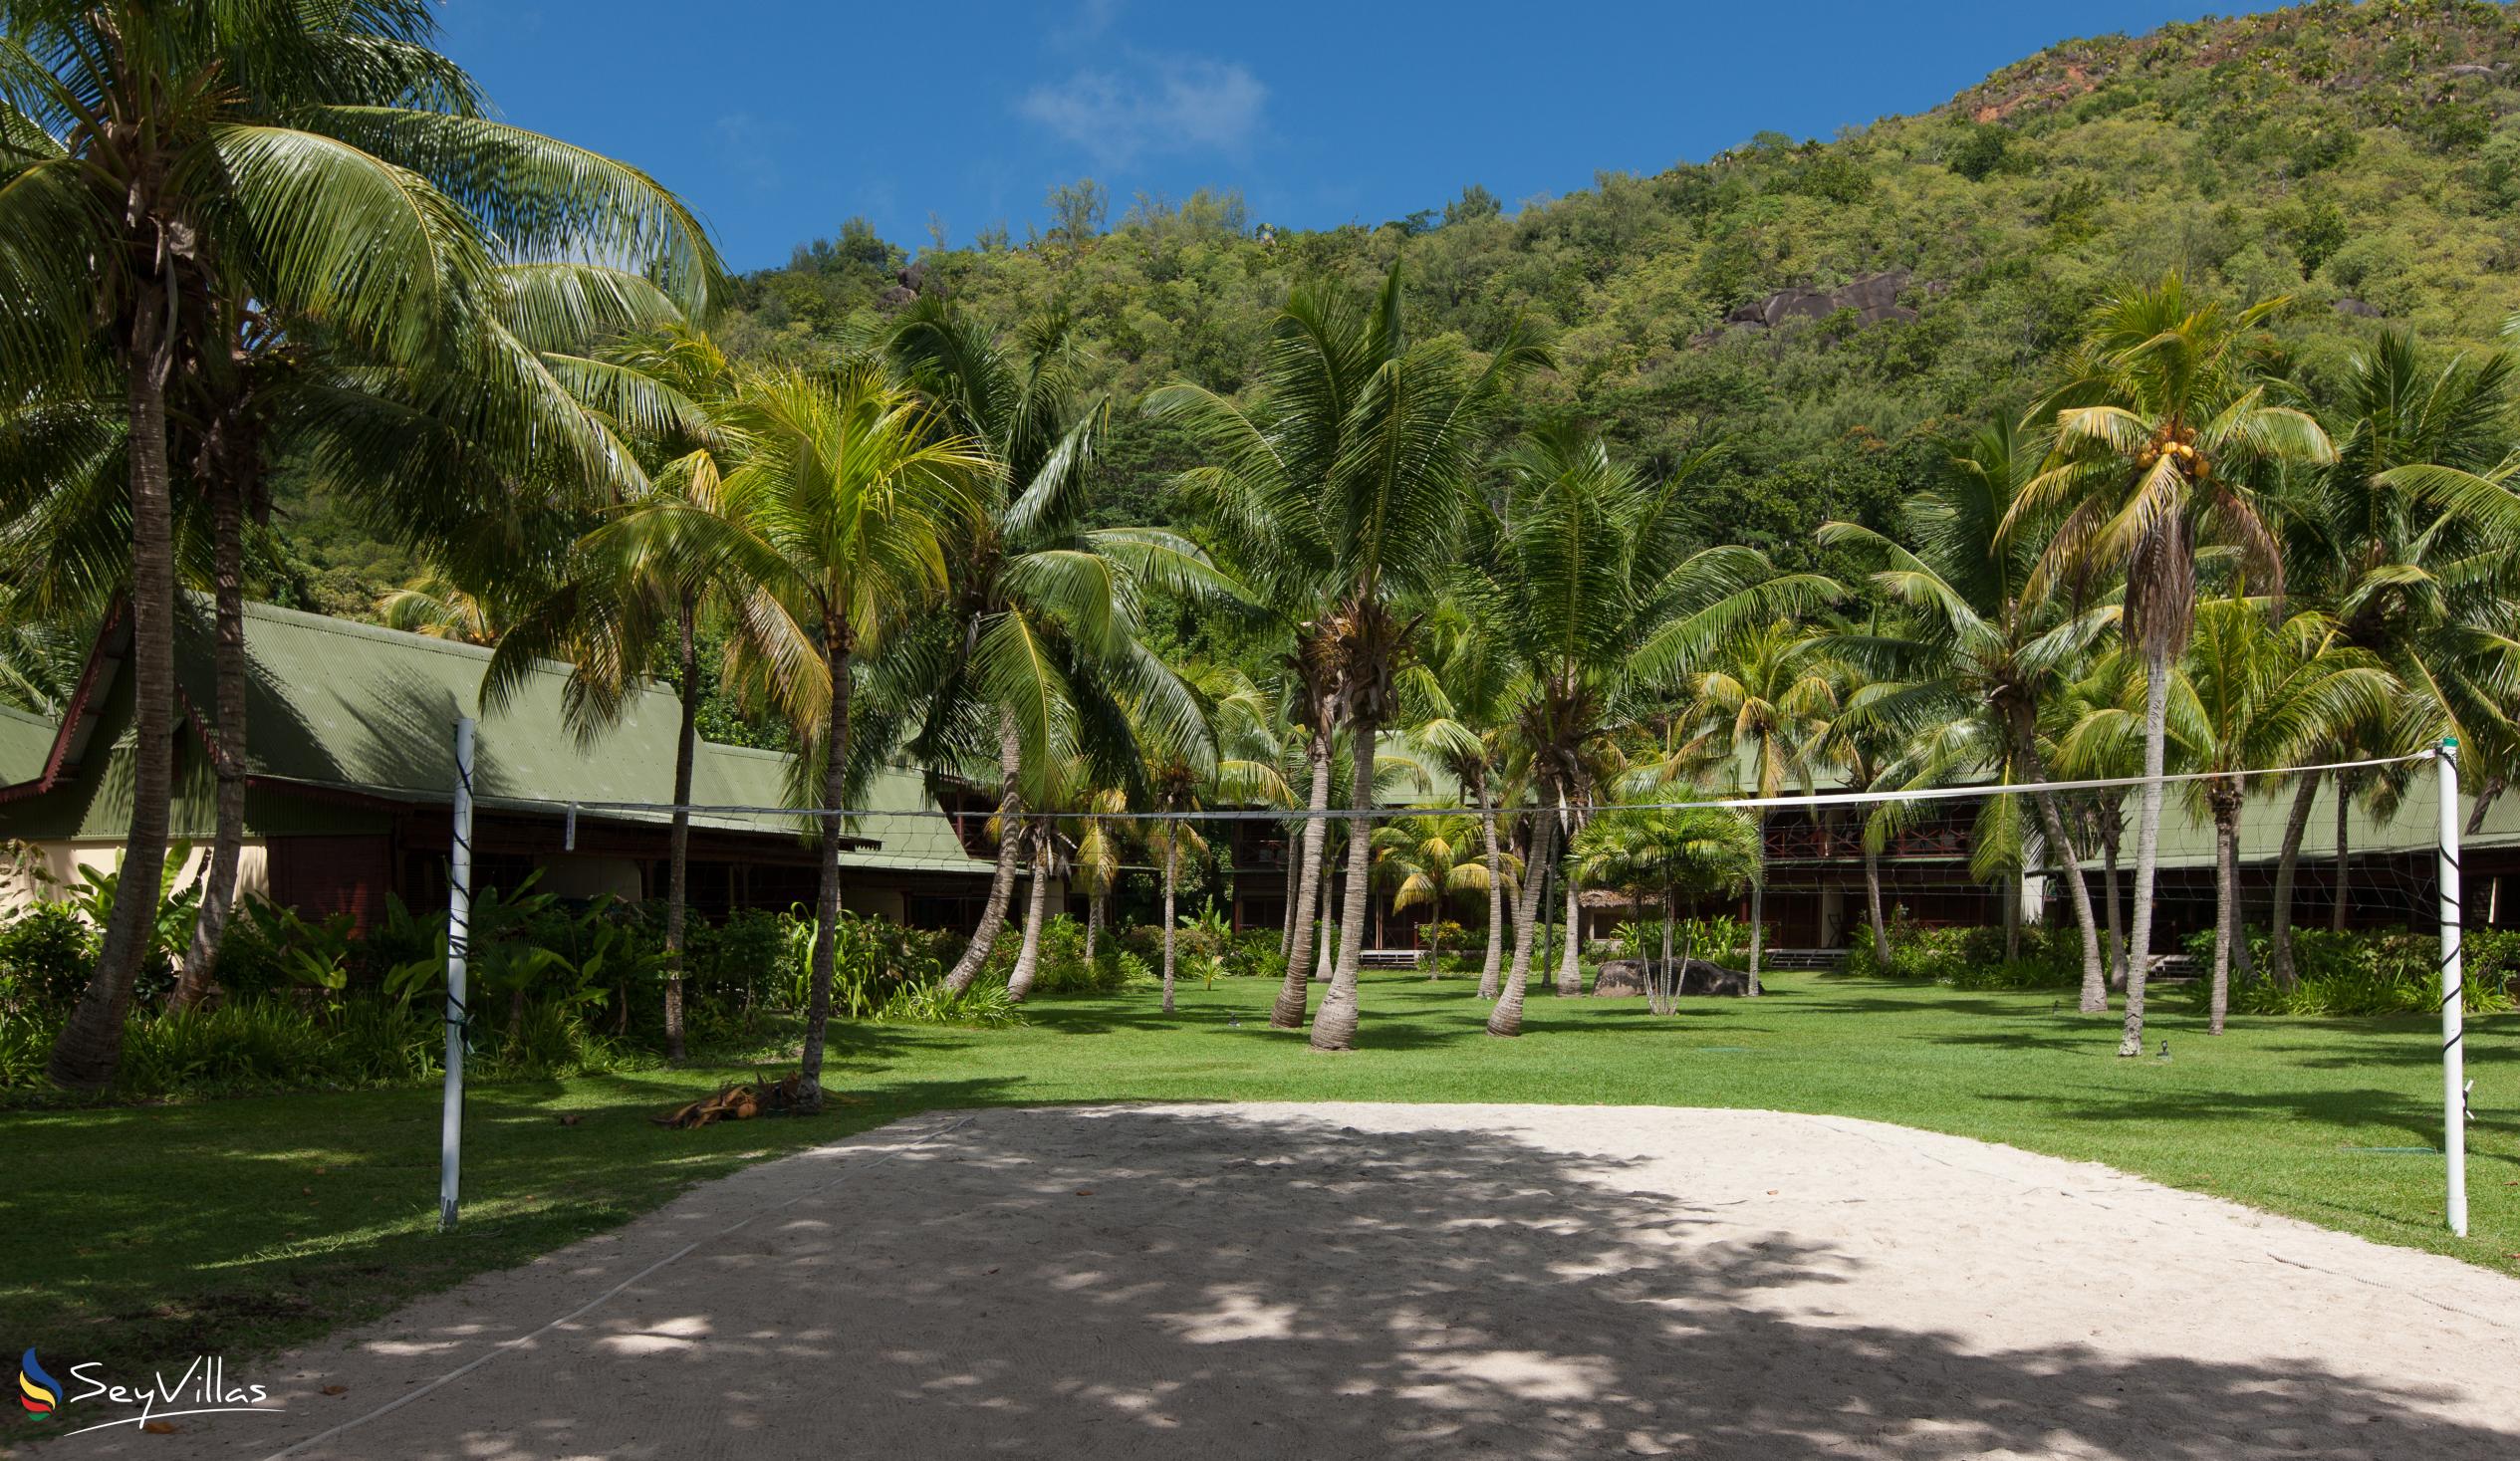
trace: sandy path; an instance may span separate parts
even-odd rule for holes
[[[334,1341],[254,1368],[289,1413],[188,1420],[176,1436],[111,1431],[43,1447],[41,1456],[265,1457],[403,1396],[409,1403],[290,1454],[310,1458],[1224,1457],[1957,1456],[2512,1458],[2520,1444],[2520,1281],[2145,1183],[2107,1168],[1859,1120],[1750,1111],[1547,1106],[1258,1104],[991,1111],[921,1117],[721,1180],[614,1234],[475,1282]],[[591,1310],[431,1390],[428,1381],[558,1318],[695,1241],[699,1245]]]

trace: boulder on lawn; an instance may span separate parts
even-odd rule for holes
[[[1591,993],[1595,997],[1641,997],[1646,994],[1644,980],[1645,960],[1621,958],[1605,961],[1597,973]]]
[[[1680,961],[1679,995],[1746,996],[1749,992],[1748,976],[1742,971],[1727,968],[1705,960],[1691,958]],[[1596,997],[1641,997],[1648,993],[1645,983],[1647,967],[1661,964],[1661,960],[1624,959],[1605,960],[1596,976],[1592,993]]]
[[[1711,962],[1692,958],[1684,962],[1679,993],[1685,995],[1746,996],[1750,993],[1749,977],[1745,971],[1728,968]]]

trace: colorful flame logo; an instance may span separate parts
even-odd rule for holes
[[[51,1413],[59,1403],[61,1395],[59,1384],[40,1364],[33,1348],[29,1347],[21,1358],[19,1382],[21,1403],[27,1411],[39,1415]]]

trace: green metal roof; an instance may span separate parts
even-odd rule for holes
[[[41,774],[56,738],[59,726],[57,720],[0,704],[0,787],[31,780]]]

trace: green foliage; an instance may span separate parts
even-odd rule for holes
[[[977,981],[957,997],[937,979],[897,987],[873,1017],[877,1023],[948,1026],[979,1029],[1004,1029],[1024,1022],[1004,983],[988,980]]]
[[[2254,970],[2245,977],[2235,968],[2228,991],[2233,1014],[2344,1017],[2432,1013],[2440,1007],[2439,941],[2436,935],[2395,930],[2333,930],[2297,927],[2293,936],[2297,982],[2285,987],[2270,977],[2267,930],[2247,929]],[[2470,1014],[2499,1014],[2515,1008],[2513,978],[2520,970],[2520,932],[2476,930],[2466,934],[2463,1008]],[[2200,968],[2210,968],[2215,933],[2209,927],[2189,936],[2185,950]],[[2200,978],[2189,990],[2196,1011],[2206,1009],[2211,983]]]
[[[1838,972],[1848,976],[1926,981],[1961,990],[2031,990],[2077,986],[2081,977],[2080,933],[2070,926],[2053,929],[2031,926],[2020,931],[2020,957],[2008,960],[2005,956],[2003,931],[1993,927],[1923,927],[1911,921],[1903,908],[1896,908],[1888,921],[1891,956],[1887,966],[1877,959],[1870,926],[1858,927]]]
[[[65,1011],[83,992],[94,969],[97,935],[94,927],[65,903],[45,902],[28,905],[0,926],[0,1012]]]

